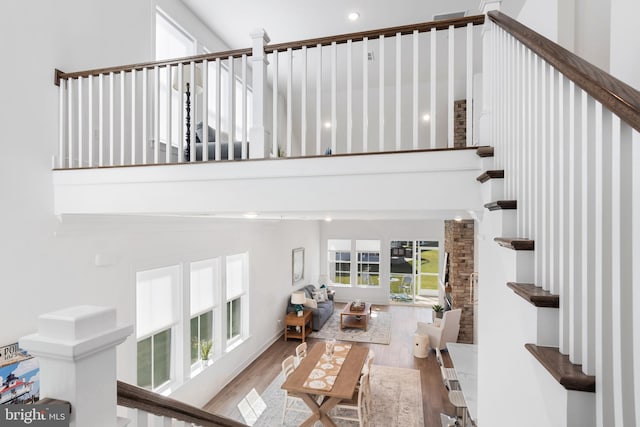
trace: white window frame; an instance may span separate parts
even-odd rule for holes
[[[378,288],[380,285],[380,268],[381,246],[381,241],[377,239],[369,239],[367,240],[361,239],[356,240],[354,249],[355,253],[355,285],[359,287],[369,287]],[[370,266],[374,265],[378,266],[378,272],[365,271],[369,276],[374,276],[378,278],[378,284],[366,283],[360,283],[361,276],[365,273],[362,269],[364,265]],[[366,261],[366,262],[361,259],[363,254],[367,254],[370,256],[373,254],[377,254],[378,262]],[[372,247],[376,245],[377,242],[377,250]],[[361,247],[366,247],[363,249],[358,249]]]
[[[243,342],[248,336],[249,314],[248,294],[249,284],[249,256],[248,252],[244,252],[225,257],[225,283],[224,287],[225,291],[225,328],[223,338],[226,344],[226,352],[231,351]],[[229,285],[230,273],[228,268],[230,259],[239,258],[242,260],[241,283],[241,288],[239,292],[229,294]],[[240,317],[239,334],[229,338],[229,332],[233,325],[229,323],[229,319],[233,319],[233,314],[230,315],[229,310],[233,305],[233,301],[239,299],[240,309],[241,310]]]
[[[348,287],[352,286],[353,280],[353,267],[354,263],[352,243],[351,239],[328,239],[327,241],[328,279],[332,286],[344,287]],[[339,270],[344,273],[348,272],[349,282],[347,283],[343,283],[334,281],[338,271],[337,268],[338,264],[348,264],[349,266],[348,270]],[[341,254],[345,253],[349,253],[349,260],[337,260],[337,254]],[[343,248],[332,249],[332,246],[343,246],[345,242],[348,242],[349,249]],[[331,241],[336,242],[332,245]]]
[[[216,257],[200,261],[190,262],[190,273],[189,292],[190,304],[188,316],[189,339],[193,347],[191,328],[191,323],[194,319],[198,318],[198,329],[197,356],[195,361],[192,361],[191,355],[192,346],[188,351],[188,359],[191,366],[191,377],[197,375],[200,371],[202,367],[199,362],[200,344],[202,337],[200,337],[202,316],[211,312],[211,323],[210,327],[211,333],[211,339],[213,343],[209,359],[214,362],[219,354],[219,343],[220,339],[219,326],[219,312],[220,288],[222,283],[221,274],[221,266],[220,257]],[[212,303],[205,306],[195,311],[191,305],[192,300],[191,293],[194,289],[194,273],[206,268],[211,268],[213,272],[211,287]]]
[[[151,281],[167,277],[171,278],[172,308],[175,313],[175,318],[172,322],[164,324],[140,334],[136,333],[136,384],[138,384],[138,380],[137,376],[138,370],[137,366],[138,356],[137,346],[146,339],[151,338],[151,389],[156,392],[161,393],[172,387],[176,380],[177,374],[176,370],[178,357],[178,343],[181,342],[180,326],[180,310],[178,303],[181,288],[180,278],[182,274],[180,265],[170,265],[172,266],[163,267],[141,271],[136,274],[136,295],[139,295],[139,288],[143,282]],[[169,379],[159,384],[155,384],[154,373],[155,358],[153,352],[155,335],[169,330],[170,336],[169,359]],[[141,309],[139,300],[137,296],[136,301],[136,313],[138,314]],[[140,321],[138,316],[136,326],[138,332],[140,327]]]

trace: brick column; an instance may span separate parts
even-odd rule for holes
[[[473,343],[474,319],[474,308],[470,293],[470,277],[474,270],[474,220],[457,221],[448,219],[445,223],[445,250],[449,255],[449,284],[451,291],[453,309],[461,308],[462,312],[458,342]]]

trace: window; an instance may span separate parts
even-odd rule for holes
[[[379,286],[379,281],[380,245],[380,240],[356,240],[357,278],[357,284],[367,286]]]
[[[174,341],[173,334],[179,318],[176,304],[178,300],[178,288],[180,269],[177,265],[163,268],[139,272],[136,278],[136,326],[137,348],[137,382],[139,386],[156,390],[172,380],[172,348]]]
[[[226,64],[221,64],[220,101],[221,108],[220,115],[221,125],[219,128],[216,124],[216,88],[217,70],[214,61],[208,65],[208,79],[209,83],[208,98],[208,122],[210,126],[225,134],[223,141],[228,141],[229,137],[229,121],[230,121],[228,108],[229,98],[229,72]],[[232,140],[239,141],[242,139],[242,125],[243,121],[242,100],[242,80],[236,75],[234,79],[235,81],[234,95],[235,111],[233,135],[231,135]],[[247,87],[247,132],[252,127],[252,108],[253,98],[251,89]],[[239,70],[240,64],[236,60],[235,67],[235,71]],[[247,139],[250,137],[247,133]]]
[[[334,284],[340,284],[349,285],[351,282],[351,241],[347,240],[329,239],[328,244],[329,279]]]
[[[390,284],[391,300],[395,301],[412,302],[419,301],[425,297],[438,295],[439,259],[439,241],[414,240],[402,241],[390,241]]]
[[[247,254],[239,254],[226,257],[226,296],[227,302],[226,306],[227,322],[227,345],[230,346],[241,339],[247,316],[244,312],[247,284]]]
[[[220,282],[219,259],[208,260],[191,263],[190,284],[190,331],[191,345],[190,360],[192,365],[200,360],[202,343],[207,341],[214,342],[214,312],[217,301],[216,294],[220,288]]]
[[[155,54],[157,60],[163,60],[196,55],[196,40],[177,25],[161,10],[157,9],[156,14]],[[172,76],[167,77],[167,67],[160,69],[159,93],[160,99],[159,112],[160,132],[159,137],[165,144],[168,140],[167,129],[167,95],[168,85],[173,85],[173,79],[177,77],[177,70],[173,69]],[[185,126],[176,122],[181,108],[185,108],[184,92],[176,90],[171,90],[171,115],[172,119],[171,134],[171,146],[181,146],[183,142],[178,140],[180,130],[178,126]],[[184,67],[185,76],[188,76],[188,67]],[[192,103],[196,97],[192,97]],[[196,92],[192,90],[192,94]]]

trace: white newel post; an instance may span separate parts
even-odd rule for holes
[[[117,403],[116,376],[116,346],[124,341],[133,331],[133,327],[129,325],[123,326],[116,323],[116,309],[93,306],[77,306],[38,316],[38,332],[24,337],[19,340],[20,347],[28,351],[38,359],[40,368],[40,396],[69,401],[72,407],[70,426],[74,427],[91,426],[117,426],[116,407]]]
[[[492,67],[493,53],[491,43],[491,27],[487,16],[482,29],[482,49],[483,61],[482,89],[483,93],[481,98],[482,102],[481,111],[479,115],[478,123],[479,127],[478,144],[494,146],[491,113],[491,107],[495,93],[493,93]],[[496,10],[500,10],[501,0],[481,0],[479,9],[485,16],[489,11]]]
[[[267,85],[267,70],[268,60],[263,47],[271,41],[264,29],[253,31],[250,35],[253,41],[251,63],[252,61],[253,121],[253,125],[250,131],[250,144],[249,158],[265,158],[270,156],[270,147],[265,126],[267,101],[266,93]]]

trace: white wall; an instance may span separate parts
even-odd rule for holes
[[[636,0],[610,0],[611,4],[611,14],[610,59],[610,70],[611,74],[637,89],[640,90],[640,51],[640,38],[635,36],[638,27],[637,18],[640,14],[640,3]]]
[[[381,286],[377,287],[354,287],[332,286],[336,291],[336,301],[350,301],[358,298],[376,304],[387,304],[389,300],[390,244],[391,240],[426,240],[439,241],[441,250],[444,250],[444,222],[440,220],[402,220],[366,221],[339,221],[325,222],[320,225],[319,266],[320,274],[328,276],[327,245],[327,239],[376,240],[381,240],[380,273]],[[403,203],[399,199],[396,203]]]

